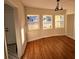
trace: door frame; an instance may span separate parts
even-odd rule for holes
[[[18,42],[19,37],[18,39],[17,34],[18,30],[17,25],[18,27],[17,23],[19,20],[18,15],[18,6],[14,4],[14,3],[9,0],[5,0],[4,3],[5,4],[6,4],[10,6],[15,10],[13,10],[14,12],[14,23],[15,31],[16,35],[15,33],[16,37],[16,41],[17,47],[17,54],[19,59],[20,59],[19,53],[21,52],[19,52],[20,48],[20,43],[19,42],[21,41]],[[7,59],[8,59],[8,52],[7,45],[7,41],[5,40],[7,40],[6,36],[6,32],[4,33],[5,35],[3,36],[5,36],[4,40],[5,44],[4,49],[5,47],[5,52]],[[16,22],[16,21],[17,21],[17,22]]]
[[[6,34],[4,33],[4,54],[6,55],[4,57],[5,59],[8,59],[8,49],[7,49]],[[5,31],[4,31],[5,32]]]

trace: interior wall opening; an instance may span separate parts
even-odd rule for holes
[[[15,30],[14,17],[14,8],[6,4],[4,6],[5,11],[4,9],[4,23],[5,33],[7,45],[8,55],[8,59],[13,59],[18,58],[18,54],[16,53],[18,53],[17,50],[16,36],[15,33],[16,35]]]

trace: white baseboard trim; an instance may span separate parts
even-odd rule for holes
[[[75,40],[75,38],[69,35],[65,35],[67,36]]]
[[[33,40],[29,39],[28,42],[36,40],[43,38],[54,36],[61,36],[66,34],[54,34],[56,35],[45,36],[34,38],[31,39]]]

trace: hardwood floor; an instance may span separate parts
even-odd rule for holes
[[[75,59],[75,41],[72,39],[68,37],[64,36],[55,36],[53,37],[49,37],[40,39],[35,41],[29,42],[28,41],[27,45],[24,55],[23,54],[22,59]]]

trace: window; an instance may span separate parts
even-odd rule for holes
[[[50,15],[44,15],[43,18],[43,29],[51,29],[52,27],[52,16]]]
[[[55,15],[55,28],[64,28],[64,15]]]
[[[28,30],[35,30],[39,29],[39,15],[27,15],[28,25]]]

